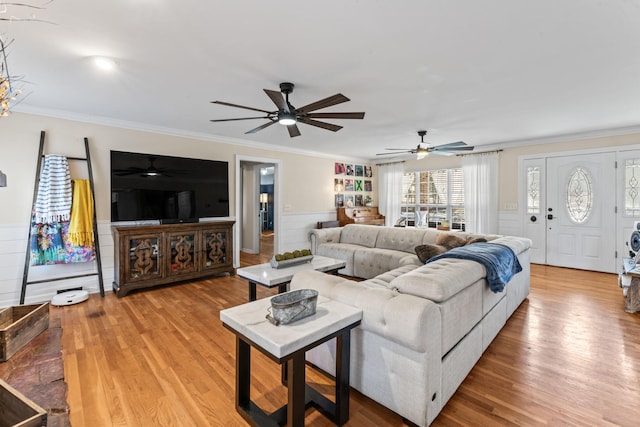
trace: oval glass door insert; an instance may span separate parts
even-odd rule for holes
[[[566,204],[569,218],[575,223],[581,224],[587,220],[591,212],[593,205],[593,189],[591,177],[588,171],[578,166],[569,176],[567,187],[567,199]]]

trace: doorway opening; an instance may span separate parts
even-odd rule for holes
[[[275,159],[245,156],[237,155],[236,160],[236,232],[234,238],[234,259],[239,263],[241,251],[245,255],[259,256],[261,262],[267,262],[279,246],[279,196],[280,192],[279,175],[280,161]]]

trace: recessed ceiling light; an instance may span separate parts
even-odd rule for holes
[[[106,71],[110,71],[114,69],[116,67],[116,63],[112,59],[104,57],[94,57],[93,61],[96,66],[101,69]]]

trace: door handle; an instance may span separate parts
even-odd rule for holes
[[[552,214],[548,214],[547,217],[548,220],[552,220],[553,219],[553,215]]]
[[[530,221],[532,222],[536,222],[537,221],[537,217],[534,215],[530,217]]]

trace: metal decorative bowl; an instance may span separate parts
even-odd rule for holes
[[[318,295],[318,291],[311,289],[300,289],[283,293],[271,298],[270,314],[267,314],[266,318],[275,325],[288,324],[312,315],[316,313],[316,308]]]

